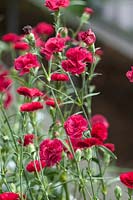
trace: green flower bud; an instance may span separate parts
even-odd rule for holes
[[[85,158],[89,161],[91,158],[92,160],[92,148],[89,148],[85,150],[84,153]]]
[[[81,24],[87,23],[90,17],[90,15],[88,15],[88,14],[84,12],[81,17]]]
[[[31,34],[26,35],[24,39],[24,41],[30,45],[32,47],[36,46],[35,45],[35,38],[33,33],[29,33]]]
[[[60,181],[62,182],[66,182],[67,178],[67,176],[66,172],[63,172],[60,177]]]
[[[115,188],[114,192],[117,199],[119,200],[122,196],[122,192],[121,188],[117,185]]]
[[[77,162],[80,162],[81,158],[81,155],[82,153],[80,149],[77,149],[75,155],[75,159],[76,157]]]
[[[36,152],[36,150],[34,144],[29,144],[28,147],[28,151],[30,154],[34,154],[32,153]]]

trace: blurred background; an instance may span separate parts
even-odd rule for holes
[[[93,114],[99,113],[105,115],[110,123],[109,141],[116,145],[116,153],[118,156],[117,166],[132,167],[133,163],[133,156],[132,152],[133,148],[133,108],[132,104],[133,100],[133,84],[129,83],[125,75],[125,74],[133,63],[133,22],[132,18],[133,2],[132,0],[85,0],[79,1],[73,0],[71,7],[65,10],[63,17],[66,25],[74,29],[78,26],[80,16],[85,4],[85,5],[94,9],[94,13],[89,24],[84,27],[86,30],[89,26],[96,33],[97,39],[97,47],[101,47],[104,53],[102,59],[97,68],[97,72],[104,74],[93,80],[97,87],[97,91],[101,91],[101,94],[93,99]],[[0,36],[9,32],[22,33],[22,29],[25,25],[29,25],[33,26],[42,21],[51,22],[52,24],[52,17],[44,5],[44,0],[0,0]]]

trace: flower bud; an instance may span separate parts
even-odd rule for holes
[[[92,157],[92,149],[90,148],[86,149],[85,148],[84,154],[85,158],[89,161]]]
[[[67,178],[67,176],[66,172],[63,172],[60,177],[60,181],[62,182],[66,182]]]
[[[115,188],[114,192],[117,199],[120,199],[122,196],[122,192],[121,188],[117,185]]]
[[[88,13],[84,12],[81,17],[81,24],[87,23],[90,17],[90,15]]]
[[[82,153],[80,149],[77,149],[75,155],[77,162],[80,162],[81,158],[81,155]]]
[[[28,151],[31,155],[32,154],[36,151],[34,144],[29,144],[28,147]]]
[[[68,29],[65,27],[63,27],[60,32],[61,37],[64,38],[68,36]]]
[[[31,33],[29,34],[24,37],[24,41],[30,45],[28,46],[34,47],[35,45],[35,38],[33,33]]]

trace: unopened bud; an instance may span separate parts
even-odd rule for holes
[[[55,138],[60,136],[60,133],[57,131],[56,130],[53,134]]]
[[[117,199],[120,199],[122,196],[122,192],[121,188],[117,185],[115,188],[114,192]]]
[[[28,151],[31,155],[32,154],[36,151],[34,144],[29,144],[28,147]]]
[[[90,15],[88,13],[84,12],[81,17],[81,24],[87,23],[90,17]]]
[[[24,37],[24,41],[30,45],[28,46],[34,47],[35,45],[35,38],[33,33],[29,33],[31,34],[28,34]]]
[[[65,27],[63,27],[60,32],[62,38],[63,37],[64,38],[68,36],[68,29]]]
[[[92,157],[92,149],[90,148],[86,149],[84,152],[85,158],[89,161]]]
[[[60,177],[60,181],[62,182],[66,182],[67,178],[67,176],[66,172],[63,172]]]
[[[80,149],[77,149],[75,155],[77,162],[80,162],[81,158],[81,155],[82,153]]]

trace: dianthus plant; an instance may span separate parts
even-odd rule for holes
[[[4,35],[1,42],[13,59],[13,68],[11,68],[10,73],[1,66],[0,83],[0,108],[1,115],[0,122],[0,161],[0,200],[16,200],[20,199],[35,200],[70,200],[74,199],[95,200],[102,200],[108,199],[108,185],[120,179],[114,176],[112,181],[105,173],[111,161],[117,158],[113,153],[115,149],[113,143],[107,143],[109,123],[103,115],[99,114],[92,116],[91,107],[94,96],[98,95],[92,82],[99,74],[94,71],[101,58],[102,50],[95,47],[96,38],[95,34],[90,28],[85,31],[81,31],[84,24],[87,23],[93,11],[91,8],[85,8],[80,18],[80,23],[79,27],[75,32],[65,27],[61,21],[62,11],[71,4],[68,0],[46,0],[44,5],[51,11],[54,21],[53,25],[43,22],[38,23],[35,27],[27,26],[23,27],[24,35],[20,36],[13,33],[9,33]],[[131,199],[133,183],[132,177],[121,175],[121,180],[129,189],[129,199]],[[117,185],[113,199],[121,199],[121,190]],[[1,60],[3,57],[3,51],[1,51]]]

